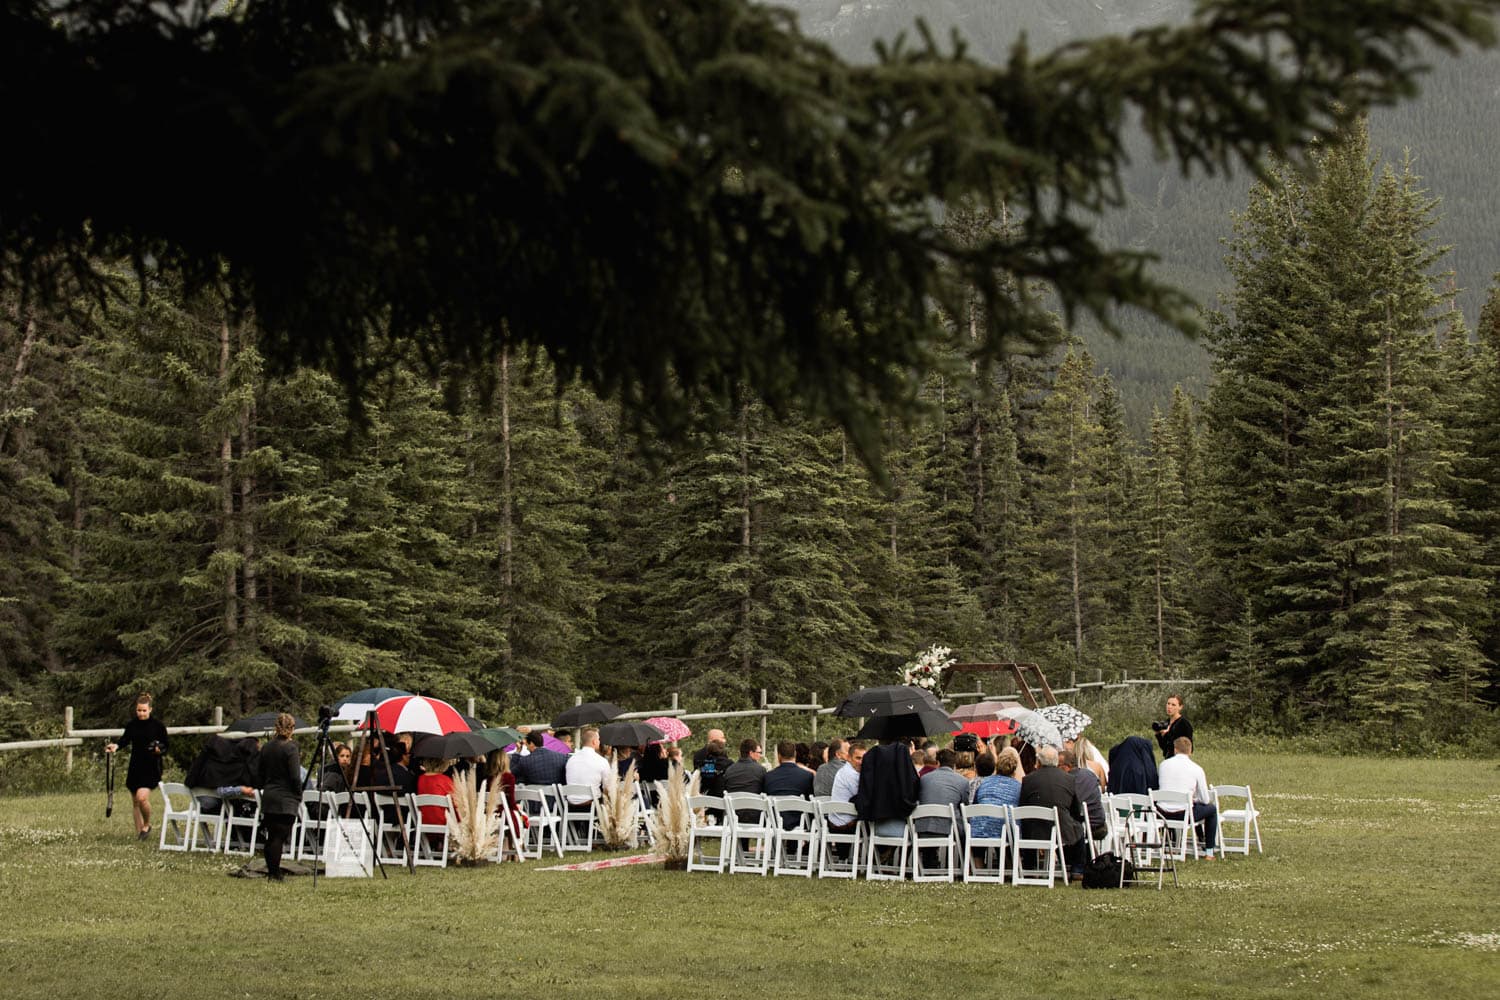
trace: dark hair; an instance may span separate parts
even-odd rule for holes
[[[865,740],[857,739],[851,739],[846,742],[846,750],[851,754],[856,750],[863,750],[867,749],[867,744]]]
[[[937,762],[939,767],[953,767],[958,759],[958,754],[949,748],[942,748],[937,751]]]
[[[820,765],[828,760],[828,744],[821,741],[814,741],[809,748],[810,763],[813,765]]]
[[[799,751],[802,745],[790,740],[782,740],[777,743],[776,748],[779,761],[792,761],[799,759]]]
[[[145,704],[149,705],[153,704],[153,697],[150,692],[141,691],[135,698],[134,704]]]
[[[757,750],[760,745],[758,741],[752,738],[743,739],[740,745],[740,755],[742,758],[749,757],[751,753]]]
[[[530,731],[526,735],[526,742],[535,747],[540,747],[544,746],[545,740],[545,731],[538,729]]]
[[[988,777],[994,775],[996,771],[996,760],[993,754],[986,753],[981,755],[977,758],[976,765],[976,775],[981,778]]]
[[[812,760],[811,747],[806,743],[797,741],[794,745],[794,759],[796,763],[803,765],[810,765]]]
[[[838,737],[834,737],[826,745],[828,759],[833,759],[841,751],[846,751],[848,748],[848,741]]]

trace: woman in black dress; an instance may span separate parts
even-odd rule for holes
[[[264,854],[268,880],[282,881],[281,859],[300,806],[302,782],[299,748],[293,739],[296,721],[289,713],[280,713],[275,722],[274,739],[262,749],[258,759],[259,777],[257,784],[261,791],[263,825],[266,831]]]
[[[138,838],[143,842],[149,838],[151,821],[150,792],[160,783],[162,775],[162,758],[168,747],[168,730],[159,720],[152,718],[152,695],[142,692],[136,699],[134,708],[135,718],[129,722],[119,740],[106,746],[106,753],[114,753],[122,746],[129,746],[131,754],[125,783],[132,793],[133,816]]]

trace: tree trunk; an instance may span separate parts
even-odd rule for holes
[[[233,435],[227,427],[221,435],[219,445],[219,478],[221,514],[218,549],[225,552],[234,551],[235,516],[233,461]],[[222,585],[222,619],[224,631],[231,649],[236,648],[239,622],[237,571],[231,566],[225,570]],[[221,324],[219,348],[218,383],[221,394],[229,392],[229,374],[231,351],[231,337],[228,323],[225,319]],[[239,706],[237,680],[232,678],[228,700],[232,706]]]
[[[500,351],[498,385],[501,449],[500,491],[501,495],[499,555],[500,583],[500,607],[503,636],[499,652],[500,671],[503,681],[508,687],[513,663],[512,631],[514,626],[513,559],[514,540],[512,447],[509,398],[509,348],[507,344]]]
[[[751,634],[751,617],[753,607],[751,589],[752,584],[751,561],[752,535],[750,468],[748,430],[748,403],[742,403],[740,414],[740,468],[742,479],[741,503],[742,507],[740,540],[745,577],[741,606],[742,633],[741,668],[743,678],[749,678],[753,660],[753,646]]]
[[[37,325],[34,314],[28,311],[25,319],[23,337],[3,401],[0,401],[0,410],[10,409],[13,405],[26,372],[30,354],[36,341]],[[0,425],[0,453],[3,453],[9,438],[10,424]]]
[[[253,471],[246,467],[239,477],[241,552],[243,562],[241,570],[242,591],[241,612],[242,629],[240,638],[244,648],[253,649],[258,646],[258,620],[259,608],[255,488],[257,484]],[[255,405],[253,391],[242,407],[240,415],[240,453],[242,462],[248,460],[256,447],[254,425]],[[241,328],[239,350],[245,350],[244,332]]]
[[[1081,601],[1080,554],[1078,488],[1077,419],[1069,422],[1069,524],[1070,560],[1073,612],[1075,628],[1075,660],[1081,663],[1083,644],[1083,635]]]

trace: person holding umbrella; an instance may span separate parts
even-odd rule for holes
[[[142,692],[135,698],[134,717],[128,722],[119,740],[106,744],[106,754],[113,754],[123,745],[130,746],[131,756],[125,783],[132,794],[133,819],[139,841],[146,841],[150,835],[151,819],[150,792],[160,783],[162,775],[162,758],[168,748],[169,736],[164,723],[152,718],[153,701],[150,693]]]

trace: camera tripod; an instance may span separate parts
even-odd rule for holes
[[[363,793],[398,793],[403,790],[392,784],[362,786],[359,782],[361,763],[366,746],[370,746],[373,764],[374,754],[378,749],[388,783],[392,774],[385,735],[375,711],[369,710],[359,735],[360,739],[355,755],[355,767],[349,790],[350,799],[341,818],[331,809],[326,821],[322,815],[323,803],[320,794],[318,806],[321,833],[321,822],[335,821],[344,844],[352,851],[354,846],[346,826],[338,820],[354,818],[358,819],[366,841],[371,850],[374,863],[384,879],[389,877],[381,857],[380,847],[370,823],[371,813],[377,807],[372,798],[359,816],[354,816],[354,796]],[[332,719],[331,709],[320,707],[318,744],[314,756],[320,792],[323,775],[330,764],[336,765],[329,729]],[[410,868],[412,852],[406,829],[406,821],[399,795],[393,795],[397,824]],[[316,884],[323,835],[314,840],[313,872],[314,888]],[[303,788],[313,779],[313,769],[309,769]]]

